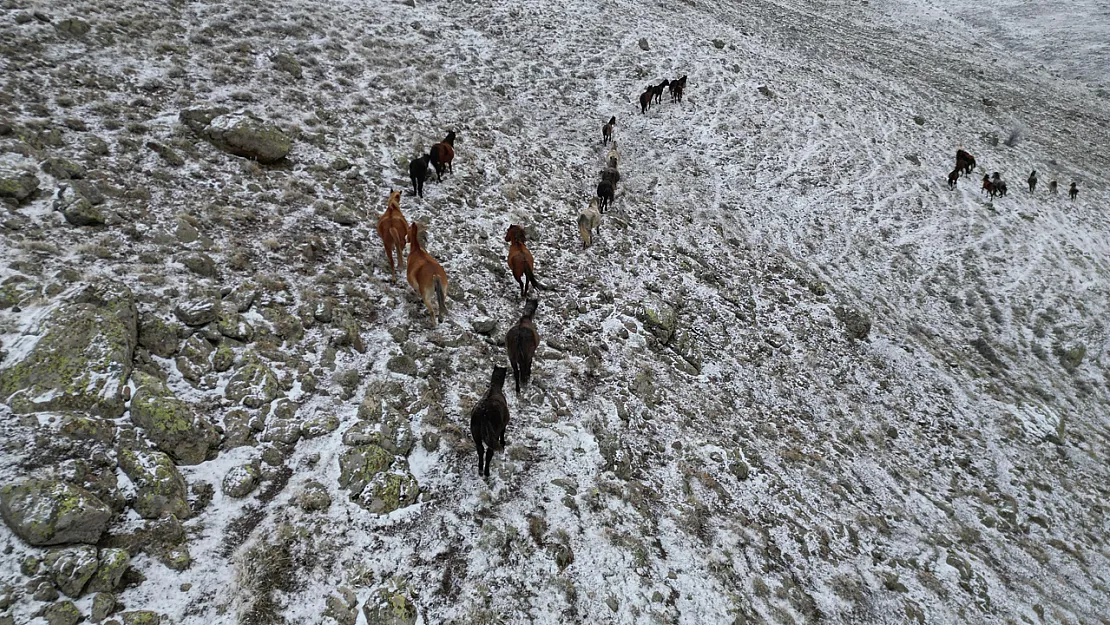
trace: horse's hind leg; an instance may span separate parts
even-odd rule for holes
[[[494,454],[494,450],[492,446],[487,448],[485,452],[485,471],[484,476],[488,478],[490,473],[490,466],[492,458]]]

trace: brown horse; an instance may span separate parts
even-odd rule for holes
[[[956,187],[958,180],[960,176],[960,170],[956,169],[951,172],[948,176],[948,184],[950,188]]]
[[[1038,180],[1037,174],[1035,170],[1033,170],[1027,180],[1029,187],[1030,193],[1034,193]]]
[[[521,287],[521,297],[525,296],[528,289],[533,286],[539,289],[546,288],[534,277],[534,260],[532,255],[525,244],[526,236],[524,229],[520,225],[512,224],[508,229],[504,240],[510,243],[507,261],[515,279]],[[521,281],[523,275],[525,280]]]
[[[393,282],[397,280],[396,266],[404,262],[403,254],[408,224],[400,209],[401,190],[392,190],[389,197],[386,210],[379,219],[377,226],[377,231],[383,243],[390,264]],[[395,265],[393,253],[395,249],[397,256]]]
[[[471,417],[471,434],[476,446],[479,464],[478,471],[480,476],[489,477],[489,465],[495,451],[502,450],[506,445],[505,433],[510,417],[503,389],[503,385],[507,374],[507,368],[500,366],[495,366],[488,391],[472,410]]]
[[[646,91],[640,95],[639,100],[642,114],[645,114],[650,107],[653,96],[653,88],[650,84]]]
[[[454,131],[449,131],[445,138],[442,142],[434,144],[429,151],[430,160],[437,174],[437,182],[441,181],[441,174],[446,170],[453,174],[453,160],[455,153],[453,146],[456,135]]]
[[[447,311],[445,295],[448,285],[447,275],[441,265],[422,248],[421,240],[425,233],[424,226],[415,221],[409,226],[408,237],[410,252],[408,257],[407,276],[408,282],[421,298],[432,315],[433,327],[437,326],[437,309],[432,305],[433,299],[438,301],[438,315],[440,319],[445,318]]]
[[[970,154],[962,149],[958,149],[956,155],[956,169],[960,171],[965,175],[970,174],[974,169],[976,165],[975,158]]]
[[[534,324],[534,317],[538,304],[538,299],[530,299],[527,303],[523,314],[516,326],[510,329],[506,335],[506,348],[514,373],[514,379],[516,386],[516,393],[520,393],[521,385],[527,385],[531,375],[531,370],[534,354],[538,346],[540,338]]]
[[[661,83],[652,87],[653,101],[656,102],[661,102],[662,92],[671,84],[668,79],[664,79]]]
[[[672,85],[673,87],[671,94],[673,103],[681,103],[682,101],[684,89],[684,84],[679,84],[677,85]]]
[[[592,231],[595,230],[599,231],[601,220],[597,198],[592,198],[588,207],[581,212],[577,222],[584,249],[590,246],[593,241]]]
[[[1049,182],[1049,189],[1050,193],[1054,195],[1057,194],[1058,188],[1057,181],[1054,179]]]
[[[1070,200],[1074,201],[1077,196],[1079,192],[1077,188],[1077,184],[1074,182],[1072,182],[1069,188],[1069,196]]]
[[[680,90],[685,88],[687,79],[686,75],[670,82],[668,89],[672,98],[672,102],[681,101],[681,93],[679,93],[676,99],[676,90]]]
[[[616,123],[616,117],[614,116],[602,127],[603,141],[603,145],[608,143],[612,138],[614,127]]]

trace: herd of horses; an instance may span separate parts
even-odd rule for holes
[[[976,160],[971,154],[962,149],[958,149],[956,153],[956,159],[955,168],[948,174],[948,182],[949,188],[955,188],[961,175],[969,176],[976,167]],[[1007,196],[1007,185],[1002,179],[1000,173],[996,171],[989,175],[983,174],[981,192],[988,194],[990,198]],[[1030,194],[1034,193],[1038,182],[1037,171],[1033,170],[1027,179]],[[1069,198],[1074,201],[1078,194],[1077,184],[1073,181],[1069,188]],[[1058,187],[1057,181],[1053,178],[1048,185],[1050,193],[1056,195]]]
[[[448,277],[441,264],[426,251],[427,232],[424,225],[414,220],[410,225],[401,211],[401,190],[390,190],[385,212],[379,218],[377,228],[390,266],[392,282],[397,282],[397,270],[404,262],[407,281],[423,302],[431,315],[433,328],[446,318]],[[535,290],[551,290],[535,278],[533,257],[526,244],[526,230],[519,224],[510,224],[504,239],[509,243],[507,263],[526,303],[519,321],[505,334],[504,345],[512,368],[516,394],[530,381],[533,358],[541,339],[534,321],[540,300],[530,294]],[[486,392],[471,411],[471,432],[479,458],[478,475],[488,477],[493,454],[506,446],[505,434],[510,417],[503,387],[509,370],[503,366],[495,366]],[[620,178],[620,156],[614,136],[617,120],[614,115],[602,126],[602,146],[607,147],[596,195],[578,216],[578,226],[584,249],[592,245],[596,233],[600,233],[601,215],[612,205]],[[410,160],[409,173],[414,195],[422,198],[430,164],[435,169],[437,182],[441,182],[443,173],[453,173],[455,131],[449,131],[443,141],[433,144],[428,153]],[[640,99],[642,112],[646,112],[652,100],[660,101],[663,89],[669,87],[673,103],[681,102],[687,79],[684,75],[675,81],[665,80],[657,85],[650,85]],[[407,243],[409,250],[407,261],[402,254]]]

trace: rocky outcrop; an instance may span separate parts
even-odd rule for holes
[[[22,171],[0,170],[0,200],[9,200],[17,205],[33,197],[38,190],[40,181],[32,172]]]
[[[58,481],[33,479],[0,487],[0,515],[16,535],[32,545],[40,546],[73,543],[95,543],[105,531],[111,516],[111,511],[106,505],[86,490]]]
[[[225,389],[225,397],[234,402],[240,402],[244,405],[251,408],[257,408],[269,403],[281,395],[281,388],[276,375],[259,357],[251,352],[247,352],[242,359],[242,364],[229,381]]]
[[[70,597],[75,598],[80,597],[88,583],[94,576],[98,568],[97,548],[91,546],[81,546],[73,548],[53,550],[49,552],[43,561],[55,585],[61,592]]]
[[[141,427],[158,448],[171,456],[176,463],[184,465],[195,465],[215,456],[220,443],[220,436],[208,419],[196,412],[192,406],[181,400],[159,379],[141,372],[134,377],[137,387],[130,408],[131,419],[134,424]]]
[[[37,331],[23,336],[12,347],[26,354],[12,365],[0,371],[0,400],[5,402],[17,413],[44,411],[85,411],[95,415],[113,418],[121,416],[125,410],[123,391],[131,372],[134,350],[137,343],[137,313],[130,288],[116,282],[106,281],[77,289],[41,322]]]
[[[292,139],[273,124],[244,113],[225,113],[208,117],[217,109],[197,109],[190,112],[182,112],[181,119],[200,136],[218,148],[231,154],[256,160],[261,163],[268,164],[282,160],[292,149]],[[207,118],[204,126],[200,128],[200,123]]]
[[[144,518],[156,519],[170,513],[178,518],[185,518],[191,515],[187,500],[187,489],[185,481],[168,455],[155,451],[121,449],[119,453],[120,466],[135,485],[138,493],[132,507]]]

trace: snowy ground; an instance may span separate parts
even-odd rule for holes
[[[94,164],[113,185],[149,188],[151,199],[118,198],[122,220],[147,234],[179,212],[195,217],[220,264],[246,249],[254,268],[205,281],[164,257],[179,252],[113,226],[92,233],[64,225],[43,198],[19,212],[46,226],[39,241],[5,234],[3,278],[32,255],[47,276],[64,267],[132,279],[143,309],[164,310],[195,281],[231,286],[260,273],[281,276],[296,300],[348,269],[338,298],[368,312],[361,327],[366,354],[345,350],[325,364],[323,328],[284,348],[327,374],[353,367],[363,377],[354,398],[341,400],[337,385],[301,397],[300,418],[331,411],[345,423],[331,435],[301,442],[284,462],[294,475],[268,504],[217,495],[205,513],[188,521],[193,567],[178,573],[143,555],[134,562],[148,579],[120,596],[130,609],[155,609],[179,624],[259,622],[257,581],[244,574],[252,546],[280,541],[282,524],[309,530],[294,541],[295,583],[269,591],[286,623],[325,623],[325,598],[344,585],[364,601],[383,583],[403,579],[427,623],[1095,623],[1110,615],[1107,399],[1108,198],[1110,102],[1097,95],[1097,57],[1073,48],[1040,67],[1029,60],[1060,27],[1023,14],[1000,36],[946,4],[883,2],[545,2],[541,0],[373,2],[36,3],[9,1],[0,8],[0,36],[25,50],[0,62],[20,99],[39,93],[51,119],[78,115],[114,148]],[[503,232],[513,221],[536,227],[536,274],[561,290],[543,293],[536,323],[543,338],[532,388],[510,402],[509,453],[496,455],[490,482],[479,480],[466,419],[503,350],[470,330],[472,320],[495,318],[499,340],[523,306],[504,264]],[[425,493],[417,505],[380,518],[347,501],[337,486],[341,437],[365,392],[393,382],[416,433],[443,436],[432,452],[418,444],[409,462]],[[408,188],[406,161],[456,129],[456,172],[401,208],[429,226],[430,248],[452,279],[451,318],[434,332],[408,286],[392,284],[372,225],[391,188]],[[141,142],[180,139],[176,111],[207,102],[242,106],[303,133],[285,167],[255,168],[199,142],[183,168],[168,169]],[[615,114],[623,184],[596,247],[581,251],[574,220],[592,195],[601,163],[600,127]],[[68,44],[13,21],[17,10],[48,7],[114,33],[113,43]],[[960,145],[1009,182],[1009,196],[989,203],[972,178],[950,191],[944,181]],[[645,85],[688,74],[685,103],[664,102],[642,116],[635,101]],[[662,301],[678,311],[678,336],[662,347],[637,313]],[[262,453],[240,447],[183,473],[218,485],[226,470]],[[302,513],[292,498],[310,478],[328,485],[335,501],[327,513]],[[315,210],[320,201],[356,203],[366,223],[342,228]],[[863,309],[874,323],[867,341],[848,339],[836,307]],[[228,526],[252,506],[265,513],[243,544],[226,553]],[[32,551],[4,530],[3,575],[19,586],[18,558]],[[289,49],[305,67],[301,81],[272,70],[268,56]],[[164,360],[174,388],[200,404],[220,390],[193,388]],[[1,312],[5,345],[36,312]],[[403,351],[420,365],[415,378],[388,372],[386,361]],[[1095,3],[1077,28],[1088,42],[1104,41]],[[310,235],[326,240],[324,261],[305,262],[298,251]],[[1082,344],[1087,354],[1075,372],[1064,370],[1059,353]],[[146,129],[109,128],[109,102]],[[355,180],[328,167],[339,154],[355,164]],[[8,101],[4,116],[31,119],[32,109]],[[29,622],[38,605],[26,597],[14,611]],[[70,86],[92,72],[113,86]],[[1030,196],[1023,179],[1035,167],[1042,185]],[[20,471],[14,443],[1,476]],[[69,135],[59,153],[79,155],[81,142]],[[992,0],[985,11],[1012,14],[1005,1]],[[1082,191],[1074,203],[1065,194],[1073,179]],[[1057,76],[1075,68],[1088,83]],[[71,88],[75,105],[56,103]],[[1054,177],[1062,195],[1046,194]]]

